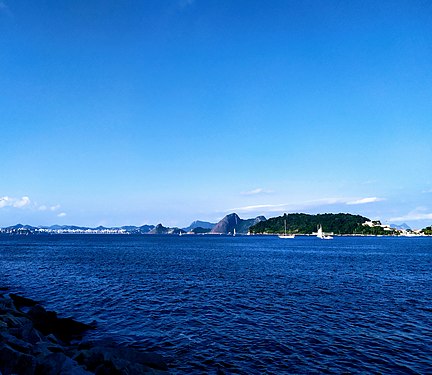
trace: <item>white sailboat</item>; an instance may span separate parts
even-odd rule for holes
[[[333,237],[329,235],[325,235],[325,234],[322,229],[322,225],[320,225],[322,224],[318,225],[317,238],[329,240],[329,239],[333,239]]]
[[[286,220],[284,220],[284,234],[282,235],[277,236],[280,238],[287,239],[295,238],[295,234],[287,234],[286,231]]]

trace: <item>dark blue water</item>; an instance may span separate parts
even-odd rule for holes
[[[282,240],[275,237],[164,236],[76,235],[55,236],[0,237],[0,283],[42,302],[49,308],[88,322],[96,320],[99,328],[92,337],[115,337],[121,344],[141,347],[164,355],[174,374],[215,373],[219,367],[229,374],[334,373],[432,373],[432,238],[360,238],[338,237],[331,241],[297,237],[292,240]]]

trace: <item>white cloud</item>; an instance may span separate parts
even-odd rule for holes
[[[272,190],[268,190],[261,188],[257,188],[249,191],[245,191],[240,193],[242,195],[259,195],[268,194],[272,194],[273,192]]]
[[[45,204],[39,205],[37,202],[33,202],[28,196],[24,196],[20,198],[12,197],[8,196],[0,197],[0,209],[8,207],[14,209],[24,209],[35,210],[43,212],[49,211],[54,212],[60,210],[60,205],[55,205],[49,206]]]
[[[370,203],[382,201],[384,200],[383,198],[373,197],[365,197],[367,198],[363,198],[351,201],[346,202],[347,205],[357,205]]]
[[[432,220],[432,213],[420,212],[418,211],[420,210],[414,210],[405,215],[403,215],[399,217],[393,217],[388,219],[388,221],[393,222],[415,221],[422,220]]]
[[[0,208],[4,208],[3,207],[9,206],[10,200],[10,198],[6,196],[4,197],[0,197]]]
[[[16,200],[13,204],[13,207],[18,208],[22,208],[30,205],[31,202],[29,197],[25,196],[21,198]]]
[[[16,198],[5,196],[4,197],[0,197],[0,208],[9,207],[19,208],[23,208],[28,207],[31,203],[30,197],[24,196],[20,198]]]
[[[64,212],[62,212],[58,214],[57,217],[61,218],[66,216],[67,214]]]

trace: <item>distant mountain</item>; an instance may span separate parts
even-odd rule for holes
[[[209,229],[211,230],[217,224],[208,222],[197,220],[187,227],[182,229],[185,230],[183,231],[189,232],[196,228]]]
[[[32,230],[36,228],[34,227],[29,225],[18,224],[4,228],[6,229],[13,230],[19,229],[23,229]]]
[[[38,228],[28,225],[17,224],[15,225],[3,228],[3,230],[0,230],[0,232],[4,232],[16,234],[31,234]]]
[[[248,233],[250,227],[261,222],[266,220],[265,216],[260,216],[256,218],[248,219],[245,220],[240,218],[235,212],[231,214],[227,215],[215,225],[212,229],[210,233],[215,234],[227,234],[234,233],[235,228],[236,233],[243,234]]]
[[[173,228],[165,227],[161,224],[159,224],[151,230],[148,234],[153,234],[164,235],[185,233],[184,230],[177,228]]]
[[[121,229],[122,229],[129,233],[134,234],[147,234],[156,227],[153,225],[144,225],[139,227],[135,226],[122,226]]]
[[[399,225],[395,224],[390,224],[390,227],[393,228],[400,230],[411,230],[411,228],[405,223]]]
[[[140,227],[135,226],[113,227],[109,227],[99,226],[95,228],[70,225],[62,225],[42,226],[36,227],[28,225],[17,224],[4,228],[0,228],[0,233],[21,234],[42,234],[73,233],[117,233],[122,234],[126,233],[133,234],[146,234],[156,227],[153,225],[144,225]]]

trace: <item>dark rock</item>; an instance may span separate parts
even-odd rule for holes
[[[33,322],[29,319],[25,317],[10,317],[5,319],[8,324],[9,330],[10,333],[20,339],[33,344],[41,340],[41,335],[34,327]]]
[[[3,333],[0,333],[0,337],[1,337],[3,342],[5,343],[13,349],[20,352],[30,354],[32,351],[33,346],[29,343],[18,338],[6,332]]]
[[[73,360],[62,353],[53,353],[46,356],[36,358],[38,362],[36,368],[35,375],[86,375],[91,373],[85,370],[81,367]]]
[[[78,322],[71,318],[59,318],[55,312],[48,311],[34,301],[14,295],[14,299],[7,296],[0,297],[0,375],[59,375],[110,374],[114,375],[167,374],[167,367],[161,356],[154,354],[148,354],[132,348],[121,348],[113,341],[106,340],[95,343],[89,341],[73,342],[72,339],[81,339],[85,331],[95,326]],[[17,306],[25,307],[25,311],[20,310]]]
[[[68,343],[75,338],[81,338],[84,332],[90,329],[94,329],[94,326],[79,322],[71,318],[58,318],[56,313],[51,311],[46,311],[41,305],[36,305],[29,310],[28,315],[33,321],[35,328],[41,331],[44,335],[53,334],[61,340]]]
[[[4,343],[0,344],[0,371],[5,375],[15,374],[24,375],[30,375],[34,374],[36,363],[35,359],[31,355],[23,353],[12,348]]]
[[[15,312],[15,307],[12,300],[10,298],[6,298],[3,296],[2,295],[0,302],[0,313]]]
[[[132,348],[110,347],[96,347],[91,350],[102,352],[104,355],[106,360],[110,360],[114,363],[119,360],[126,361],[132,363],[144,365],[151,368],[165,371],[169,369],[166,364],[160,355],[141,352],[141,351]]]
[[[12,293],[9,294],[10,297],[13,301],[16,307],[20,309],[20,308],[25,307],[30,307],[34,306],[38,304],[38,302],[28,298],[20,296],[16,294]]]
[[[7,324],[9,328],[18,328],[29,327],[33,327],[33,324],[31,320],[24,316],[15,316],[15,314],[11,313],[4,315],[3,321]]]
[[[108,361],[107,361],[102,364],[98,366],[95,370],[95,375],[121,375],[124,373],[122,372],[116,368],[112,362]]]
[[[114,343],[104,342],[105,346],[96,346],[86,350],[82,350],[73,358],[79,363],[84,366],[90,371],[102,374],[136,374],[165,373],[168,368],[162,357],[156,354],[143,353],[138,350],[130,348],[123,348],[117,347]],[[118,372],[112,372],[114,367]],[[113,346],[106,346],[107,344]]]
[[[38,356],[45,356],[49,355],[53,353],[64,353],[65,349],[62,346],[53,344],[50,342],[45,341],[41,341],[34,345],[33,349],[33,353]]]
[[[104,364],[105,360],[105,358],[103,352],[95,350],[83,350],[78,353],[74,358],[79,364],[84,365],[87,369],[91,371],[95,371],[100,365]]]
[[[51,342],[55,344],[59,344],[59,342],[57,338],[52,334],[48,334],[45,338]]]
[[[78,345],[78,349],[81,350],[86,350],[91,348],[95,345],[94,344],[92,341],[82,340]]]

